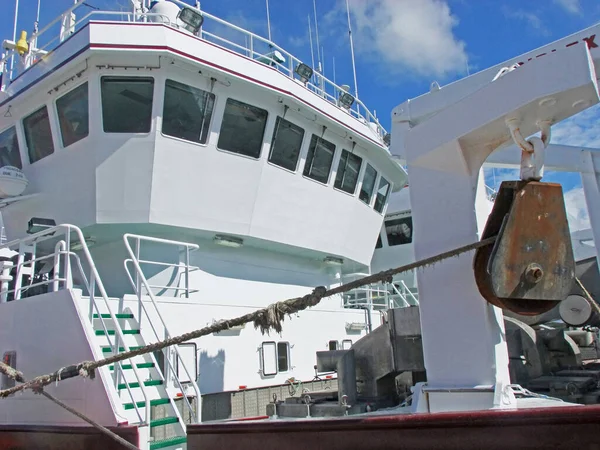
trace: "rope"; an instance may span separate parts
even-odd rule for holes
[[[575,281],[578,286],[582,291],[584,295],[584,298],[587,300],[591,307],[596,313],[600,318],[600,307],[593,298],[589,292],[578,277],[575,277]]]
[[[324,298],[347,292],[362,286],[379,282],[391,282],[394,275],[433,265],[443,260],[463,254],[479,248],[493,244],[497,237],[492,237],[405,265],[383,271],[339,286],[329,290],[322,286],[315,288],[311,293],[304,296],[275,303],[251,313],[227,320],[222,320],[203,328],[132,350],[114,355],[98,361],[86,361],[62,368],[52,373],[36,377],[20,385],[0,391],[0,398],[4,398],[14,393],[28,389],[38,390],[52,383],[79,376],[95,378],[95,369],[111,364],[120,362],[137,356],[156,351],[194,339],[252,322],[264,334],[272,330],[278,333],[282,332],[282,324],[286,315],[290,315],[316,305]]]
[[[41,389],[37,390],[33,392],[39,393],[74,415],[88,423],[100,431],[130,450],[140,450],[139,448],[124,439],[76,410],[67,405],[55,397]],[[0,361],[0,372],[19,382],[25,382],[25,379],[22,373]]]

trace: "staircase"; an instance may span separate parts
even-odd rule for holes
[[[134,357],[130,360],[115,364],[102,369],[109,371],[130,424],[149,425],[149,445],[144,448],[173,450],[186,448],[186,427],[174,398],[169,394],[165,377],[157,362],[155,355],[151,353]],[[146,344],[141,335],[138,323],[133,313],[126,309],[113,315],[109,313],[93,313],[92,320],[97,345],[101,349],[103,357],[111,356],[118,344],[118,352],[136,349]],[[120,303],[115,299],[109,303],[116,306]]]

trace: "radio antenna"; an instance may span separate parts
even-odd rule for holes
[[[348,28],[350,45],[352,62],[353,73],[354,81],[355,96],[358,100],[358,91],[357,82],[356,69],[354,51],[353,41],[351,27],[350,11],[349,4],[348,0],[346,0],[347,13],[348,23]]]

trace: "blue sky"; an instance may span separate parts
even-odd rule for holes
[[[390,130],[390,114],[393,107],[428,90],[431,81],[436,80],[442,85],[493,65],[600,22],[600,1],[592,0],[349,0],[352,16],[353,35],[355,46],[359,97],[371,110],[375,110],[383,125]],[[338,83],[353,86],[353,82],[345,7],[345,0],[316,0],[320,44],[323,50],[322,61],[326,76],[333,80],[333,60],[335,56],[335,78]],[[307,62],[311,61],[307,20],[311,17],[314,42],[314,23],[313,0],[269,0],[272,36],[276,43]],[[267,36],[267,26],[265,0],[202,0],[202,9],[263,36]],[[596,107],[552,128],[555,143],[600,147],[600,108]],[[587,220],[578,174],[548,174],[544,179],[563,183],[573,219],[572,226],[579,227]],[[31,32],[37,7],[37,0],[20,0],[18,29]],[[72,4],[73,0],[41,0],[41,27]],[[3,0],[4,9],[0,19],[0,31],[3,38],[12,38],[14,0]],[[127,8],[130,0],[86,0],[89,5],[103,9]],[[497,170],[485,177],[489,185],[497,184],[503,179],[515,175],[505,170]]]

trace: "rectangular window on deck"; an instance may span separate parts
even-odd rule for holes
[[[278,367],[278,372],[285,372],[289,370],[289,343],[285,342],[279,342],[277,345]]]
[[[358,176],[362,162],[362,158],[343,149],[339,164],[334,185],[335,188],[339,189],[354,195],[358,179]]]
[[[150,133],[151,125],[154,84],[154,79],[149,77],[101,77],[101,86],[102,114],[104,132],[111,133]]]
[[[367,204],[370,204],[377,176],[376,170],[368,163],[363,177],[363,180],[359,196],[360,200],[361,200]]]
[[[86,82],[58,99],[57,98],[56,104],[63,146],[66,147],[88,136],[89,132],[88,83]]]
[[[217,146],[221,149],[259,159],[260,156],[268,114],[266,110],[251,105],[229,98],[226,103],[225,110],[222,122]]]
[[[16,129],[14,126],[0,133],[0,167],[13,166],[22,169],[22,163],[17,138]]]
[[[277,373],[278,358],[277,357],[277,347],[275,342],[263,342],[261,348],[261,356],[262,370],[263,376],[269,376],[276,375]]]
[[[328,348],[330,351],[337,350],[338,348],[338,341],[332,340],[331,339],[328,343]]]
[[[335,151],[335,145],[332,143],[321,138],[316,135],[312,135],[311,141],[306,161],[305,163],[303,175],[320,182],[327,184],[328,182]]]
[[[375,202],[374,207],[375,210],[381,213],[385,206],[389,193],[390,188],[390,184],[385,178],[381,177],[378,190],[377,190]]]
[[[202,144],[207,142],[210,125],[215,99],[215,95],[209,92],[205,91],[168,79],[167,78],[165,88],[165,93],[162,124],[162,132],[167,135]]]
[[[393,246],[407,244],[412,242],[412,229],[413,231],[412,216],[402,218],[389,220],[385,222],[386,233],[389,246]]]
[[[305,131],[300,127],[286,120],[281,117],[277,117],[268,161],[274,164],[292,171],[296,170]]]
[[[351,348],[353,343],[352,340],[343,340],[342,343],[342,349],[346,350]]]
[[[54,152],[54,148],[47,107],[44,106],[32,114],[23,119],[23,124],[28,151],[30,163],[34,163],[39,160],[50,155]]]

